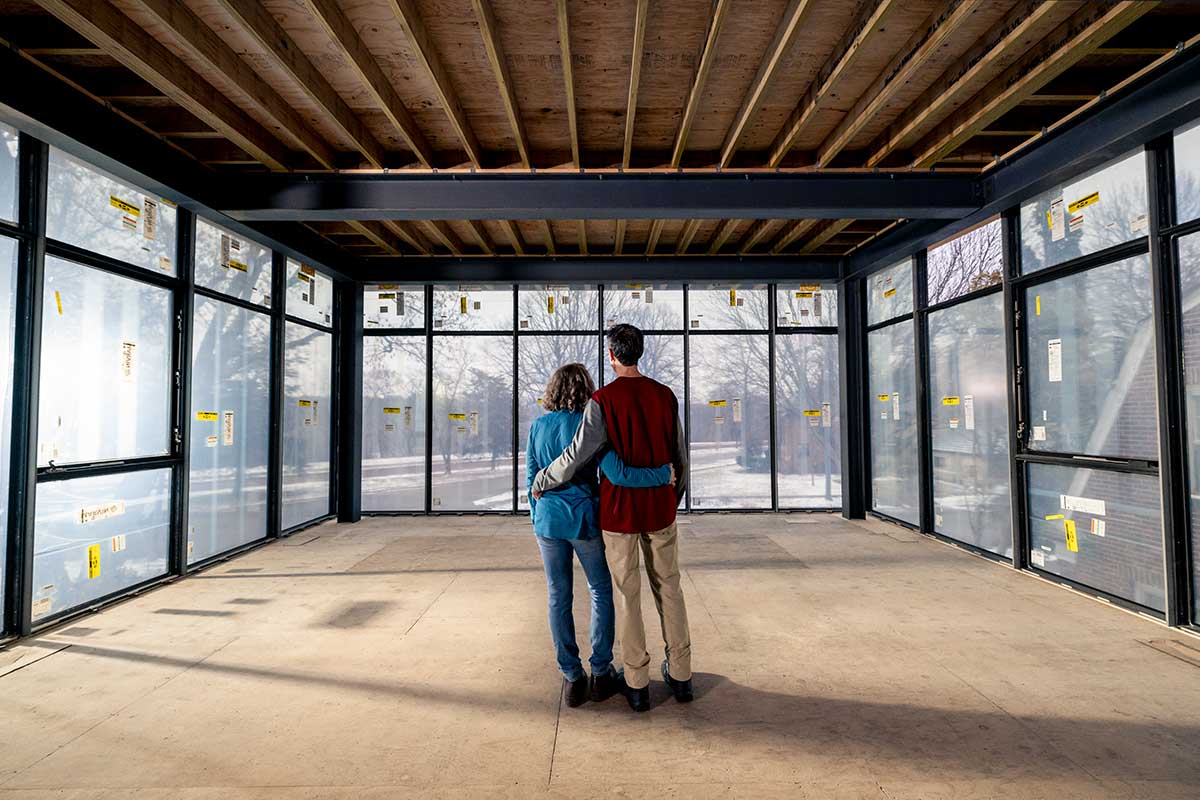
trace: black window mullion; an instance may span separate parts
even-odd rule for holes
[[[774,512],[779,510],[779,499],[777,467],[778,459],[776,438],[777,434],[776,373],[775,356],[776,350],[775,329],[777,325],[776,311],[777,301],[775,284],[768,284],[768,349],[767,353],[768,365],[768,385],[769,435],[769,457],[771,508]]]
[[[919,509],[920,531],[932,534],[935,527],[933,487],[931,403],[927,312],[923,310],[927,294],[926,251],[922,250],[912,259],[914,304],[914,348],[916,375],[916,383],[919,490]]]
[[[1012,279],[1019,271],[1018,255],[1020,250],[1019,213],[1015,207],[1003,215],[1003,239],[1004,265],[1002,289],[1004,296],[1003,320],[1006,349],[1006,389],[1008,412],[1008,439],[1010,504],[1010,522],[1012,534],[1012,565],[1018,569],[1028,568],[1029,536],[1027,513],[1027,472],[1019,458],[1023,451],[1027,401],[1023,376],[1023,366],[1027,359],[1023,332],[1021,325],[1024,319],[1024,293],[1013,286]]]
[[[279,538],[282,533],[283,422],[284,400],[285,316],[286,278],[286,256],[279,252],[272,252],[272,305],[270,309],[270,385],[269,390],[270,416],[268,454],[268,519],[267,538]]]
[[[511,510],[513,514],[517,514],[519,507],[518,494],[519,490],[518,477],[518,456],[520,443],[519,408],[519,340],[518,332],[519,296],[519,288],[515,283],[512,287],[512,300],[513,318],[511,335],[513,351],[512,358],[512,381],[511,385],[512,399],[511,438],[511,459],[512,479]]]
[[[176,261],[182,282],[175,290],[176,326],[174,361],[174,376],[176,401],[173,407],[174,419],[172,423],[172,450],[180,461],[173,471],[174,510],[169,538],[168,570],[174,575],[184,575],[187,569],[187,537],[190,497],[190,418],[192,367],[192,339],[194,319],[194,248],[195,216],[190,210],[179,208],[177,215],[177,238]]]
[[[433,413],[434,393],[433,371],[434,367],[433,328],[433,296],[434,288],[432,284],[424,286],[426,363],[425,441],[425,514],[432,514]]]
[[[338,285],[334,297],[335,345],[337,377],[332,384],[334,416],[337,426],[336,447],[332,455],[331,473],[335,482],[333,495],[336,499],[336,512],[340,522],[357,522],[361,518],[362,448],[363,302],[363,294],[357,283],[345,282]]]

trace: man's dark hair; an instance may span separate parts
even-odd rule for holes
[[[607,333],[607,340],[608,346],[618,362],[625,366],[635,366],[644,352],[644,340],[642,332],[635,326],[628,324],[616,324]]]

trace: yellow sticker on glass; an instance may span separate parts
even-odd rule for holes
[[[87,553],[88,559],[88,579],[94,579],[101,575],[100,554],[101,549],[99,543],[88,547]]]
[[[1079,552],[1078,542],[1076,534],[1076,526],[1074,520],[1064,519],[1063,523],[1065,531],[1067,548],[1071,552]]]

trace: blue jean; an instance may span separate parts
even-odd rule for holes
[[[611,670],[614,635],[614,610],[611,578],[606,561],[603,537],[576,540],[552,539],[536,536],[537,543],[542,556],[549,594],[549,624],[560,669],[567,680],[574,681],[585,675],[579,655],[573,613],[573,552],[579,559],[587,580],[591,598],[591,622],[590,627],[591,655],[589,660],[593,675],[605,675]]]

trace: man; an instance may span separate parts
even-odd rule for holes
[[[686,490],[687,460],[676,396],[669,388],[639,373],[637,365],[645,347],[642,332],[632,325],[618,324],[607,332],[608,354],[617,379],[596,392],[585,408],[583,419],[571,443],[559,457],[537,475],[531,488],[535,497],[568,483],[576,472],[610,447],[630,466],[674,465],[676,484],[648,488],[625,488],[601,479],[600,522],[614,587],[617,637],[621,644],[628,703],[638,713],[649,709],[649,663],[641,606],[639,552],[646,560],[646,570],[660,617],[667,658],[662,665],[662,675],[678,702],[692,701],[690,636],[678,564],[676,509]]]

